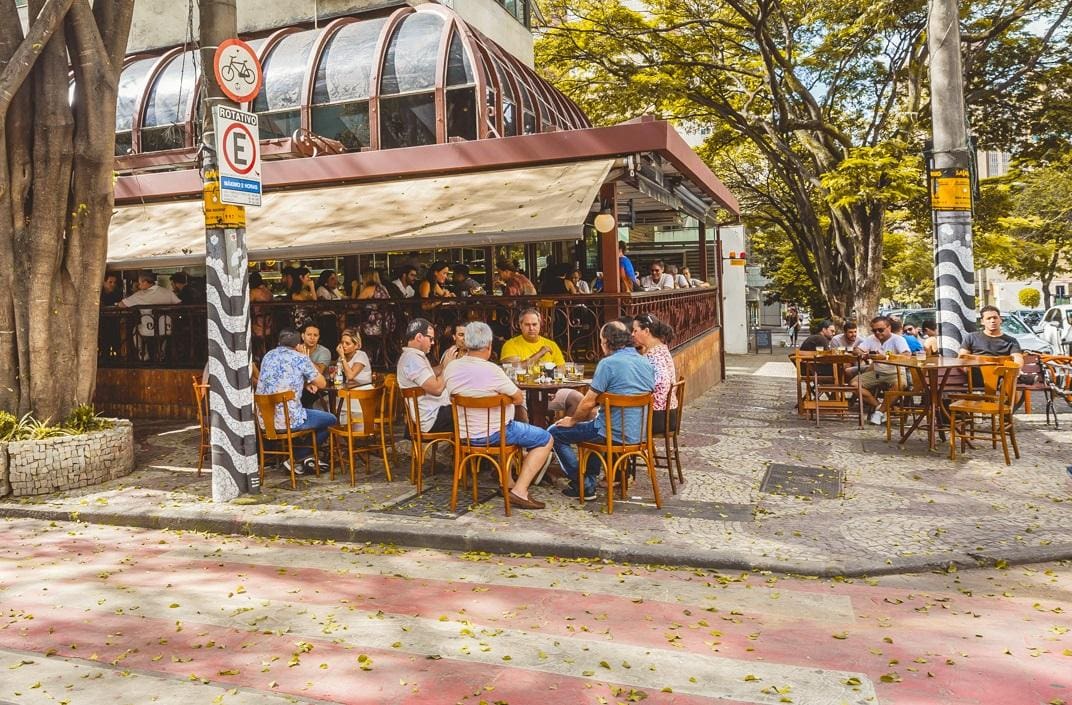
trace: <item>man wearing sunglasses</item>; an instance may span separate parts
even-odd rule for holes
[[[872,318],[870,325],[871,335],[857,342],[854,353],[861,358],[868,358],[874,361],[869,369],[859,376],[862,401],[867,407],[873,409],[869,417],[871,423],[877,425],[885,423],[886,417],[884,409],[884,402],[879,402],[876,396],[880,390],[898,386],[899,375],[896,367],[875,361],[883,359],[889,354],[908,354],[911,350],[902,336],[894,333],[891,319],[885,316]]]

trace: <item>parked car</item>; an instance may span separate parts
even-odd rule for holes
[[[1044,354],[1052,354],[1056,348],[1050,343],[1037,335],[1016,315],[1002,315],[1002,331],[1016,338],[1022,350],[1036,352]],[[933,308],[925,309],[907,309],[902,312],[901,319],[904,325],[913,325],[919,328],[925,320],[937,320],[937,311]],[[980,322],[976,321],[976,326]]]
[[[1025,324],[1030,329],[1037,332],[1043,318],[1045,311],[1040,309],[1024,309],[1013,311]]]
[[[1066,304],[1052,307],[1046,311],[1039,328],[1039,336],[1053,346],[1054,351],[1060,354],[1072,354],[1072,305]]]

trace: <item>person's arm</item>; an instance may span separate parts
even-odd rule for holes
[[[535,364],[546,355],[552,353],[551,348],[545,344],[540,347],[535,353],[524,360],[525,367],[530,367]]]
[[[306,381],[306,389],[312,393],[324,389],[327,385],[326,380],[321,372],[316,369],[311,360],[308,360],[307,366],[303,363],[304,368],[302,372]]]
[[[429,298],[431,291],[431,285],[428,280],[424,280],[420,282],[418,290],[418,294],[420,298]]]
[[[565,365],[565,359],[563,354],[557,343],[551,342],[551,348],[550,352],[552,356],[552,360],[554,361],[556,365]]]

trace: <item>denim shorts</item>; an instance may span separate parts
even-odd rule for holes
[[[511,419],[506,426],[506,445],[515,445],[527,450],[544,446],[551,440],[550,432],[539,427]],[[497,445],[500,440],[500,435],[497,431],[486,439],[474,439],[470,442],[474,445]]]

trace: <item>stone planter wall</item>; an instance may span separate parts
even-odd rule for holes
[[[0,444],[0,495],[23,496],[45,494],[98,484],[131,473],[134,467],[133,426],[129,420],[115,419],[113,428],[77,436],[60,437],[33,441],[16,441]]]

